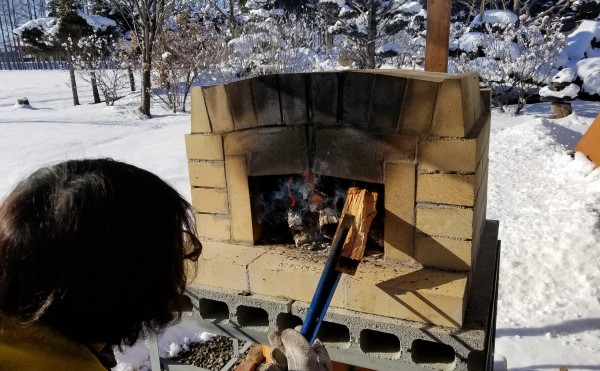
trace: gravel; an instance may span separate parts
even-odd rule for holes
[[[233,357],[233,339],[223,336],[217,336],[212,340],[201,343],[193,344],[189,345],[189,351],[184,351],[172,359],[176,361],[185,364],[192,365],[213,371],[221,370]],[[239,355],[236,365],[240,363],[244,358],[248,350]],[[239,345],[240,349],[246,344],[240,340]],[[231,370],[235,369],[235,366],[230,368]]]

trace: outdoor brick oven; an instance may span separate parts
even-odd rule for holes
[[[353,184],[376,189],[379,193],[376,247],[370,250],[354,276],[343,275],[331,304],[333,319],[336,310],[351,323],[358,317],[400,323],[411,328],[423,328],[422,322],[441,328],[440,338],[456,339],[455,332],[464,325],[469,289],[485,224],[489,130],[490,126],[490,92],[479,88],[477,73],[456,75],[410,71],[376,70],[270,75],[222,85],[192,88],[192,129],[186,140],[192,196],[198,228],[204,247],[197,276],[191,286],[198,289],[196,305],[201,318],[233,320],[239,325],[266,331],[302,319],[320,276],[327,255],[296,247],[291,240],[273,239],[264,220],[265,204],[276,192],[281,199],[294,198],[290,184],[301,182],[309,175],[343,188]],[[350,347],[355,337],[387,337],[385,326],[375,326],[356,335],[334,335],[330,341],[340,348]],[[372,350],[376,355],[394,359],[415,358],[415,345],[400,340],[397,347]],[[460,359],[470,354],[459,345],[452,350]],[[481,340],[461,340],[473,343],[470,350],[482,348]],[[360,340],[361,351],[369,353],[371,345]],[[452,356],[452,362],[439,362],[445,369],[457,366]],[[334,320],[326,329],[340,330]],[[271,309],[263,310],[267,301]]]

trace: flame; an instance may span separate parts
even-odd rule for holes
[[[288,180],[288,184],[287,185],[288,189],[288,193],[290,197],[291,201],[291,206],[289,207],[293,208],[294,207],[296,203],[296,199],[295,198],[292,194],[291,188],[292,178],[291,176]]]

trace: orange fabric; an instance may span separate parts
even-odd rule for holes
[[[597,165],[595,166],[600,166],[600,114],[599,114],[584,134],[583,136],[575,147],[575,151],[581,152],[588,156],[589,159]]]
[[[76,343],[47,327],[39,324],[35,324],[24,326],[18,319],[4,315],[0,315],[0,371],[39,371],[44,370],[77,371],[107,371],[86,346]]]

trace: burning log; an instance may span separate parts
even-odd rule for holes
[[[376,207],[378,193],[353,187],[348,190],[347,197],[342,211],[341,220],[347,214],[353,215],[355,218],[343,246],[340,259],[336,268],[338,271],[353,275],[355,274],[357,266],[364,256],[369,230],[377,212]]]

